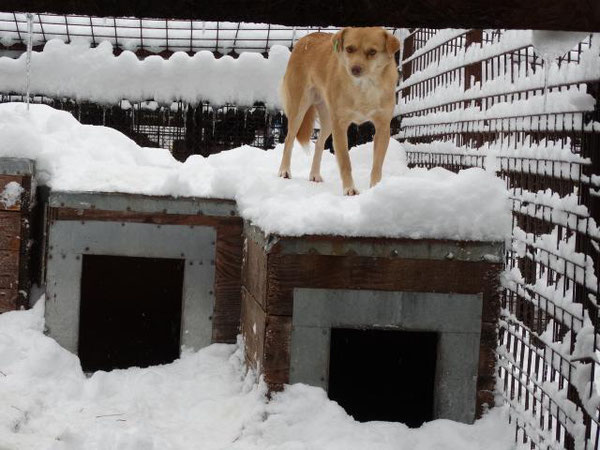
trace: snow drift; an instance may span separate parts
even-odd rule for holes
[[[326,151],[323,157],[322,173],[325,183],[308,182],[310,159],[303,151],[295,151],[292,163],[293,180],[285,180],[276,176],[282,150],[281,145],[271,152],[245,146],[205,158],[196,154],[183,163],[176,161],[166,149],[142,148],[115,129],[80,124],[72,115],[42,105],[32,105],[29,113],[23,104],[0,104],[0,156],[32,158],[37,161],[38,181],[56,190],[114,192],[235,199],[241,215],[270,233],[291,235],[314,234],[338,234],[352,236],[373,236],[478,240],[502,240],[511,232],[508,195],[502,182],[491,173],[475,168],[462,171],[456,174],[440,168],[430,170],[406,168],[403,145],[391,139],[382,182],[372,189],[368,188],[372,156],[372,144],[361,145],[351,151],[354,178],[362,194],[356,197],[343,197],[340,178],[334,156]]]
[[[504,408],[495,408],[472,426],[445,420],[430,421],[418,429],[409,429],[403,424],[380,422],[357,423],[321,389],[300,384],[288,386],[267,403],[264,384],[256,384],[254,375],[243,368],[243,356],[238,345],[214,344],[195,353],[184,351],[181,358],[167,365],[95,373],[87,378],[82,371],[78,359],[44,334],[43,297],[32,310],[0,314],[0,449],[99,450],[186,450],[196,448],[207,450],[325,449],[456,450],[508,450],[513,448],[513,438]]]
[[[322,173],[325,183],[308,182],[310,159],[304,152],[295,150],[292,163],[293,180],[285,180],[276,176],[282,150],[281,145],[271,152],[245,146],[205,158],[196,154],[183,163],[176,161],[166,149],[142,148],[115,129],[80,124],[72,115],[42,105],[32,105],[29,113],[23,104],[0,104],[0,156],[32,158],[37,161],[38,181],[56,190],[120,192],[158,195],[191,196],[233,199],[237,201],[240,214],[268,232],[291,235],[316,234],[481,240],[503,240],[511,230],[508,195],[502,182],[491,173],[475,168],[455,174],[440,168],[430,170],[406,168],[403,145],[391,139],[382,182],[372,189],[368,188],[372,154],[372,144],[361,145],[352,150],[353,172],[357,186],[363,193],[356,197],[343,197],[340,178],[334,156],[326,151],[323,158]]]

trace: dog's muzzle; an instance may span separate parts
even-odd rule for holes
[[[352,75],[357,77],[361,75],[363,70],[362,67],[358,66],[353,66],[352,65],[351,70]]]

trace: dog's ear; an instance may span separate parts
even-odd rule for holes
[[[339,31],[333,35],[332,41],[333,51],[336,52],[342,52],[343,50],[343,43],[344,35],[348,28],[344,28]]]
[[[390,56],[392,56],[397,52],[400,50],[400,44],[401,46],[399,39],[389,32],[390,31],[384,30],[385,36],[385,44],[386,50]]]

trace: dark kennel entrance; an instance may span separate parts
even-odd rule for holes
[[[84,371],[108,370],[133,366],[143,367],[170,362],[179,357],[182,304],[184,261],[179,259],[130,257],[95,255],[83,255],[82,267],[80,320],[78,353]]]
[[[329,397],[337,402],[352,416],[359,421],[369,421],[376,420],[401,422],[413,428],[433,419],[434,380],[437,351],[437,334],[432,332],[411,332],[392,330],[369,330],[334,328],[331,332],[329,379]]]

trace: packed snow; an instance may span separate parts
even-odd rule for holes
[[[372,154],[372,143],[359,146],[350,151],[355,182],[362,194],[355,197],[342,197],[342,187],[335,156],[326,151],[323,156],[322,173],[325,183],[308,182],[311,157],[298,147],[293,153],[291,181],[276,176],[282,153],[282,145],[271,151],[245,146],[205,158],[199,155],[190,156],[184,164],[176,161],[166,149],[142,148],[114,129],[80,124],[70,113],[55,110],[45,105],[32,105],[29,113],[23,104],[0,104],[0,155],[36,159],[38,183],[47,185],[56,190],[119,192],[161,195],[190,196],[233,199],[237,201],[239,213],[269,233],[291,235],[314,234],[337,234],[353,236],[373,236],[478,240],[502,240],[510,234],[511,224],[508,195],[503,183],[491,173],[477,168],[462,171],[458,174],[439,168],[428,170],[406,168],[404,146],[391,139],[381,184],[369,189]]]
[[[215,344],[196,352],[184,351],[180,359],[166,365],[95,373],[87,377],[82,371],[78,358],[44,335],[43,298],[30,310],[3,313],[0,319],[0,449],[97,450],[187,450],[192,448],[246,450],[284,449],[289,450],[317,449],[464,450],[508,450],[515,447],[505,408],[494,408],[472,426],[446,420],[434,420],[417,429],[410,429],[399,423],[374,422],[360,423],[355,421],[321,389],[300,384],[288,386],[267,402],[264,383],[257,383],[254,374],[245,370],[240,345]]]
[[[244,52],[236,59],[226,55],[218,59],[209,51],[198,52],[191,56],[184,52],[176,52],[168,60],[154,54],[140,61],[132,51],[125,51],[114,57],[112,43],[104,41],[94,48],[85,40],[76,40],[70,45],[58,39],[52,39],[46,43],[43,52],[33,52],[31,56],[31,74],[30,87],[31,93],[57,98],[66,97],[79,100],[108,104],[114,104],[123,99],[136,102],[150,100],[168,104],[180,100],[195,104],[205,100],[216,105],[231,103],[239,105],[252,105],[256,102],[263,102],[272,107],[279,107],[278,90],[279,81],[283,76],[290,53],[287,47],[277,45],[270,48],[268,59],[257,53]],[[16,59],[0,56],[0,91],[7,93],[26,93],[26,53]]]
[[[23,187],[18,183],[13,181],[6,184],[4,188],[0,193],[0,203],[6,208],[10,208],[20,202],[21,196],[24,191]]]

